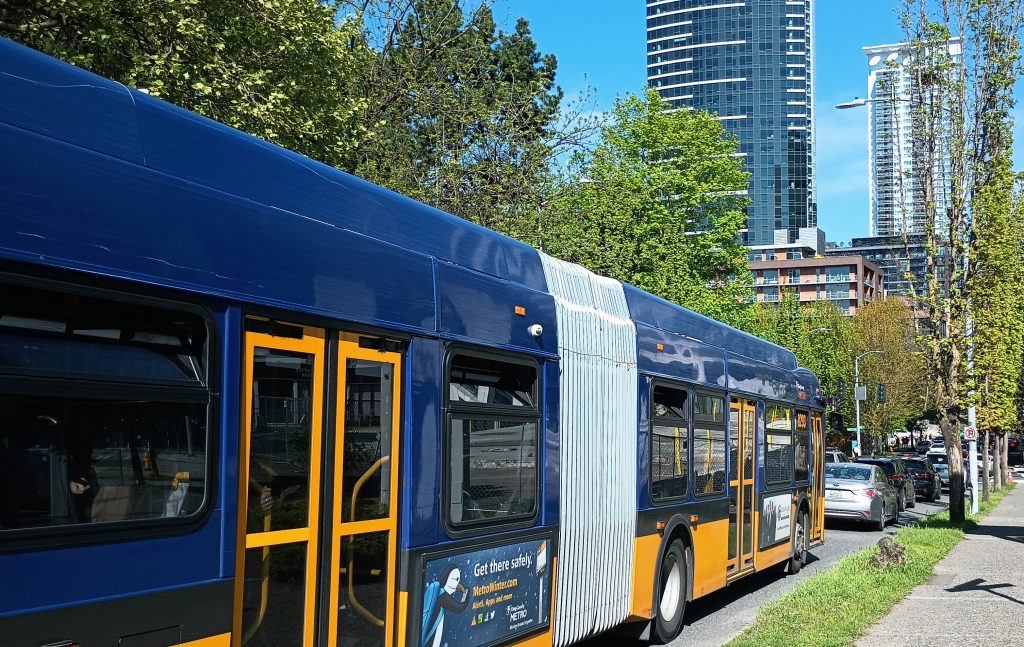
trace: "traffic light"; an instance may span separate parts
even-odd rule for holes
[[[877,399],[877,403],[886,403],[887,388],[886,390],[887,385],[882,383],[878,384]]]
[[[829,414],[829,418],[828,420],[830,429],[839,432],[845,432],[846,430],[845,422],[842,413],[834,411]]]
[[[846,396],[846,384],[844,379],[840,378],[837,382],[837,397],[840,401],[844,401]]]

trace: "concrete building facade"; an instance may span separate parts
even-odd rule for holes
[[[825,300],[832,301],[847,315],[853,315],[858,308],[883,296],[884,273],[881,268],[863,256],[840,256],[825,258],[789,258],[783,253],[775,253],[773,259],[765,258],[750,261],[757,301],[772,303],[780,301],[785,290],[793,290],[797,292],[801,304]]]

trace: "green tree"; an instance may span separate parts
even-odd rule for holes
[[[968,406],[976,399],[978,382],[972,377],[969,356],[982,350],[970,333],[970,321],[977,311],[972,302],[977,282],[971,277],[979,271],[976,223],[985,218],[986,191],[998,191],[1001,159],[1009,146],[1005,128],[1013,102],[1013,87],[1019,75],[1019,39],[1024,7],[1019,0],[903,0],[901,14],[906,36],[912,47],[909,63],[913,124],[911,140],[915,174],[913,183],[924,204],[927,278],[918,295],[918,307],[928,313],[928,326],[924,336],[928,374],[932,381],[929,398],[934,405],[946,444],[950,468],[950,517],[954,522],[965,519],[963,496],[963,458],[958,440]],[[935,170],[942,163],[948,170],[949,186],[939,186]],[[948,195],[947,207],[940,212],[936,195]],[[946,46],[954,34],[961,39],[955,47]]]
[[[555,187],[551,173],[555,157],[589,136],[593,120],[562,106],[563,94],[555,83],[556,58],[539,52],[525,20],[519,18],[511,32],[499,30],[487,2],[468,7],[463,0],[379,0],[347,3],[365,23],[364,36],[374,54],[360,82],[365,105],[365,119],[377,135],[363,144],[355,172],[367,179],[467,219],[536,245],[542,242],[541,212]]]
[[[0,35],[15,39],[49,54],[211,118],[332,165],[351,167],[356,150],[367,135],[362,122],[362,103],[352,88],[367,53],[360,43],[357,23],[339,18],[332,5],[308,0],[40,0],[32,2],[0,2]]]
[[[921,378],[925,371],[924,358],[917,337],[914,311],[901,299],[890,297],[860,306],[851,321],[851,353],[858,355],[871,350],[878,350],[883,352],[865,356],[860,363],[860,381],[866,387],[867,399],[861,404],[862,432],[882,445],[891,433],[905,430],[907,421],[919,417],[924,408],[927,382]],[[886,402],[878,402],[878,384],[886,384]]]
[[[995,482],[1000,487],[1005,484],[1003,446],[1004,435],[1015,426],[1020,410],[1017,397],[1017,386],[1022,370],[1022,349],[1024,345],[1024,299],[1020,288],[1024,281],[1024,263],[1019,196],[1014,190],[1015,175],[1011,172],[1009,147],[1005,146],[991,167],[992,177],[978,191],[973,205],[975,238],[972,245],[971,304],[973,331],[974,388],[977,394],[977,423],[982,435],[982,447],[988,447],[990,434],[994,434],[996,443]],[[988,461],[983,461],[983,496],[987,500],[989,492]],[[1007,123],[1001,120],[992,126],[1006,128],[1006,137],[1011,137]]]
[[[853,372],[852,357],[849,351],[851,347],[851,319],[845,316],[837,304],[830,301],[815,301],[802,306],[800,310],[800,334],[793,349],[800,365],[811,370],[817,375],[824,394],[833,395],[837,393],[838,380],[843,379],[849,384],[853,384],[851,378]]]
[[[653,89],[642,96],[632,95],[617,101],[593,151],[577,155],[571,165],[573,179],[544,216],[556,229],[548,247],[555,255],[580,264],[602,275],[613,277],[727,323],[741,323],[751,292],[746,250],[738,242],[747,198],[740,193],[746,188],[748,175],[736,153],[737,141],[726,134],[717,118],[706,112],[673,111]]]

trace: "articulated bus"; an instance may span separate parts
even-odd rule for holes
[[[480,227],[11,42],[0,40],[0,557],[0,642],[4,647],[79,646],[288,647],[390,645],[404,647],[569,645],[614,628],[664,642],[681,633],[687,603],[761,570],[800,570],[810,548],[823,541],[822,414],[816,378],[789,351]]]

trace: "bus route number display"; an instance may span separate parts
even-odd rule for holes
[[[421,647],[483,646],[534,630],[547,624],[549,619],[550,599],[549,538],[523,542],[428,560],[425,565],[421,634]]]

